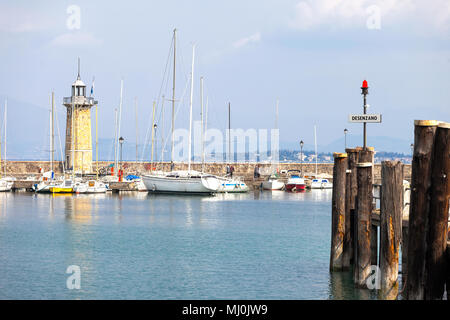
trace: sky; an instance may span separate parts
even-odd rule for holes
[[[119,106],[121,78],[124,84],[121,134],[130,145],[136,141],[135,98],[137,102],[138,141],[143,142],[150,124],[153,101],[160,99],[160,93],[171,96],[171,80],[164,72],[171,46],[173,29],[177,27],[177,68],[176,99],[181,100],[175,127],[188,127],[188,102],[192,44],[196,45],[194,79],[194,120],[200,120],[200,76],[204,78],[205,95],[208,99],[208,126],[224,130],[228,125],[228,102],[231,103],[232,128],[273,128],[275,124],[275,104],[279,101],[280,146],[296,146],[300,140],[312,146],[316,124],[318,145],[327,145],[343,137],[344,128],[349,129],[349,135],[361,135],[363,125],[348,123],[348,115],[362,113],[361,83],[365,78],[369,84],[369,113],[380,113],[383,117],[382,124],[368,124],[368,142],[377,137],[389,137],[402,143],[398,150],[408,150],[413,138],[413,120],[418,119],[450,120],[450,2],[446,0],[423,1],[413,0],[284,0],[209,1],[205,0],[130,1],[115,3],[108,1],[0,1],[0,97],[2,114],[4,101],[8,98],[8,146],[18,154],[22,148],[48,149],[48,142],[49,96],[54,90],[61,133],[64,137],[65,115],[62,98],[70,95],[70,87],[77,74],[77,57],[81,58],[81,77],[89,89],[95,76],[95,96],[99,103],[99,139],[112,139],[114,130],[114,109]],[[170,101],[165,101],[166,120],[170,112]],[[161,102],[157,107],[157,121],[161,122]]]

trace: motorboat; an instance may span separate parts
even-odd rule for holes
[[[237,193],[249,192],[249,187],[243,182],[239,179],[235,178],[221,177],[217,177],[217,178],[220,182],[220,186],[218,192]]]
[[[333,188],[333,184],[327,179],[313,179],[310,187],[312,189],[331,189]]]
[[[1,178],[0,181],[0,192],[4,192],[11,191],[14,183],[14,180],[7,178]]]
[[[100,181],[96,180],[87,180],[89,181],[76,183],[74,187],[74,192],[78,194],[81,193],[91,194],[98,193],[104,193],[108,190],[108,186],[104,183]]]
[[[300,177],[300,175],[298,174],[292,174],[289,178],[285,186],[286,191],[304,191],[306,187],[306,183],[304,178]],[[288,170],[288,172],[293,172],[291,171],[297,172],[301,172],[297,170]]]
[[[266,180],[262,182],[262,188],[265,190],[280,190],[284,188],[285,186],[284,182],[278,180],[278,175],[274,174],[272,174]]]

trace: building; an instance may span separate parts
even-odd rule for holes
[[[72,85],[71,97],[64,97],[63,104],[67,109],[66,131],[65,148],[65,166],[66,170],[74,170],[75,173],[92,173],[92,147],[91,124],[91,114],[90,109],[99,103],[92,97],[86,97],[86,86],[80,78],[80,65],[78,61],[78,75],[76,80]]]

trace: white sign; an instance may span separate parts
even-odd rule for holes
[[[358,115],[349,115],[349,122],[354,123],[380,123],[382,122],[382,118],[381,114],[362,114]]]

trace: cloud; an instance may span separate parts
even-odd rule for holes
[[[446,32],[450,31],[450,1],[446,0],[420,1],[421,0],[301,0],[296,4],[293,17],[289,22],[290,27],[299,30],[308,30],[323,27],[323,26],[334,29],[344,29],[357,27],[361,27],[365,28],[368,20],[374,12],[373,7],[380,13],[381,26],[386,25],[392,26],[399,25],[406,25],[407,28],[416,26],[420,28],[425,27],[432,27],[434,30]]]
[[[89,46],[97,46],[102,44],[104,42],[101,40],[96,38],[93,34],[85,32],[76,31],[70,32],[62,34],[53,39],[50,43],[51,45],[61,47],[68,47]]]
[[[54,22],[46,13],[35,11],[30,11],[29,9],[16,7],[11,7],[4,5],[0,5],[0,32],[13,33],[19,33],[36,32],[49,29],[53,26]]]
[[[251,43],[255,43],[260,42],[261,38],[261,34],[258,32],[254,34],[244,38],[240,39],[237,41],[233,43],[233,47],[236,48],[240,48],[245,46]]]

